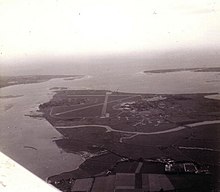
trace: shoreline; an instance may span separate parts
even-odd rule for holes
[[[5,87],[14,86],[12,85],[29,84],[40,83],[48,81],[52,79],[61,78],[65,79],[66,78],[72,78],[69,80],[75,80],[80,79],[86,77],[83,75],[25,75],[23,76],[0,76],[1,81],[0,85],[0,89]]]

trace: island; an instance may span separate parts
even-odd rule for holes
[[[213,99],[209,99],[208,96],[217,94],[204,93],[194,94],[142,94],[118,92],[114,92],[107,90],[59,90],[50,101],[39,105],[39,110],[43,113],[43,117],[47,119],[53,126],[56,130],[62,134],[64,138],[54,139],[54,142],[64,151],[81,155],[84,161],[78,169],[52,176],[47,179],[50,183],[64,191],[70,190],[72,181],[83,178],[90,178],[99,175],[105,175],[113,172],[118,163],[125,160],[131,162],[145,162],[163,163],[171,160],[177,162],[194,162],[200,166],[207,165],[211,171],[213,186],[217,185],[219,166],[218,167],[220,147],[219,149],[220,101]],[[155,172],[159,165],[146,170]]]
[[[167,69],[151,70],[147,70],[143,72],[145,73],[165,73],[180,72],[184,71],[199,72],[220,72],[220,67],[211,67],[207,68],[183,68],[171,69]]]

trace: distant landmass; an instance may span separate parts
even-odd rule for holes
[[[170,69],[165,69],[153,70],[149,70],[143,72],[145,73],[165,73],[178,72],[185,71],[200,72],[220,72],[220,67],[213,67],[209,68],[186,68]]]
[[[24,84],[37,83],[43,82],[56,78],[67,78],[76,79],[81,78],[84,76],[82,75],[26,75],[24,76],[0,76],[0,88],[3,87],[14,85],[20,84]]]

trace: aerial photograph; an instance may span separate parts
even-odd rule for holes
[[[0,192],[45,192],[164,192],[220,192],[220,16],[220,1],[216,0],[37,0],[0,0]]]

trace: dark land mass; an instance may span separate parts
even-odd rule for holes
[[[50,90],[66,90],[68,88],[66,87],[54,87],[50,88]]]
[[[185,71],[200,72],[220,72],[220,67],[213,67],[209,68],[185,68],[171,69],[167,69],[153,70],[149,70],[143,72],[145,73],[165,73],[178,72]]]
[[[143,159],[148,161],[161,162],[165,159],[171,159],[175,161],[186,161],[195,162],[201,165],[206,165],[210,167],[213,176],[212,178],[215,188],[219,188],[219,164],[220,142],[219,138],[220,134],[219,128],[220,124],[220,101],[206,98],[204,97],[211,94],[182,94],[176,95],[136,94],[116,92],[111,92],[104,90],[64,90],[56,92],[52,100],[39,106],[40,111],[43,112],[44,116],[64,137],[54,141],[61,148],[67,152],[80,154],[86,161],[76,170],[50,177],[50,181],[58,181],[64,179],[76,179],[90,177],[105,172],[112,167],[123,158],[127,158],[133,160]]]
[[[43,82],[56,78],[67,78],[71,77],[73,79],[80,78],[83,76],[79,75],[28,75],[24,76],[0,76],[0,88],[3,87],[15,85],[19,84],[23,84],[38,83]]]
[[[15,98],[22,97],[24,95],[7,95],[5,96],[0,96],[0,99],[2,99]]]

